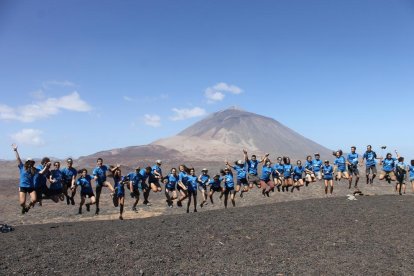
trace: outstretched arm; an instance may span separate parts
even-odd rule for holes
[[[15,150],[16,159],[18,163],[18,165],[22,164],[22,162],[19,154],[17,148],[18,148],[16,144],[12,144],[12,148],[14,152]]]
[[[247,151],[246,149],[243,149],[244,157],[245,161],[248,162],[249,161]]]
[[[399,159],[401,157],[397,151],[396,149],[395,152],[397,159]]]
[[[265,162],[268,158],[269,154],[270,153],[266,153],[264,157],[263,157],[259,163]]]

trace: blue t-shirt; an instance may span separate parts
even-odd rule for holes
[[[346,169],[346,162],[345,157],[341,156],[335,159],[334,163],[338,168],[339,171],[345,171]]]
[[[374,165],[376,165],[376,161],[375,160],[377,157],[376,153],[373,151],[369,151],[371,152],[366,151],[363,156],[363,159],[366,159],[366,167],[376,166]]]
[[[395,167],[396,169],[396,175],[402,177],[404,177],[406,175],[407,171],[407,165],[403,162],[398,162]]]
[[[133,187],[136,189],[138,189],[138,187],[142,179],[142,175],[138,172],[139,173],[133,172],[132,172],[127,175],[127,176],[130,181],[132,181]],[[144,171],[145,173],[145,170]]]
[[[157,165],[154,165],[153,167],[152,165],[150,177],[152,179],[156,178],[156,175],[154,173],[155,170],[160,176],[162,176],[162,172],[161,168]]]
[[[322,160],[318,159],[319,160],[315,159],[313,161],[312,159],[313,170],[315,173],[320,172],[321,169],[323,165]]]
[[[295,166],[293,170],[294,178],[298,178],[296,179],[302,178],[303,173],[305,170],[304,166]]]
[[[48,177],[50,172],[43,174],[36,173],[34,177],[34,187],[35,189],[39,189],[43,187],[43,188],[46,187],[47,179]],[[36,167],[37,171],[40,171],[44,169],[44,166],[40,164]]]
[[[188,175],[187,178],[187,186],[188,190],[192,191],[196,191],[197,190],[198,182],[197,176]]]
[[[409,175],[410,179],[413,179],[414,177],[414,166],[409,165]]]
[[[237,179],[241,180],[242,179],[246,179],[247,172],[246,171],[245,167],[243,166],[244,167],[236,166],[231,167],[237,172]]]
[[[71,184],[71,182],[74,176],[76,179],[77,174],[77,170],[75,168],[71,167],[70,168],[66,167],[61,170],[63,177],[63,181],[66,183]]]
[[[201,174],[203,175],[199,175],[201,176],[199,177],[201,181],[200,184],[201,186],[205,187],[208,183],[210,178],[209,175],[205,174]]]
[[[322,170],[323,168],[324,179],[330,180],[333,179],[333,167],[330,165],[323,165]]]
[[[227,174],[224,176],[224,180],[225,188],[228,189],[232,189],[234,188],[234,184],[233,175],[231,174]]]
[[[91,181],[92,181],[92,176],[90,175],[86,175],[85,177],[81,177],[77,180],[76,184],[77,186],[81,186],[81,193],[84,194],[92,194],[93,192]]]
[[[270,180],[270,176],[273,174],[274,170],[272,167],[269,167],[264,165],[262,168],[262,173],[260,179],[261,180],[266,181],[266,182]]]
[[[141,182],[145,182],[149,176],[149,173],[148,175],[145,169],[141,169],[139,173],[140,174]]]
[[[284,169],[284,177],[286,178],[291,177],[291,176],[293,169],[292,165],[290,164],[285,164],[283,165]]]
[[[304,167],[306,170],[313,171],[313,162],[311,161],[306,161],[304,165]]]
[[[282,176],[284,172],[284,166],[282,164],[276,163],[273,167],[273,176],[277,177],[278,176]],[[276,173],[277,171],[279,174],[279,175]]]
[[[125,186],[124,188],[125,181],[124,183],[125,177],[123,176],[119,176],[121,177],[114,177],[114,187],[116,191],[118,197],[124,197],[125,195]]]
[[[18,165],[18,166],[20,174],[20,182],[19,187],[24,188],[34,188],[34,175],[31,174],[30,171],[26,171],[23,164],[22,163]]]
[[[390,172],[394,170],[396,163],[397,159],[396,158],[392,158],[388,159],[387,158],[382,161],[383,165],[383,170],[386,172]]]
[[[356,166],[359,162],[358,157],[359,159],[359,157],[358,153],[349,153],[347,157],[347,161],[353,165],[355,165]]]
[[[217,180],[211,179],[209,183],[209,184],[211,187],[212,188],[220,188],[221,186],[221,180],[219,179]]]
[[[252,175],[257,175],[258,173],[258,167],[259,161],[255,160],[254,161],[252,160],[247,160],[246,164],[248,168],[248,173]]]
[[[59,170],[52,170],[51,173],[51,177],[55,182],[50,184],[50,190],[59,190],[63,188],[62,184],[63,176],[62,172]]]
[[[176,185],[179,179],[178,175],[175,175],[171,173],[168,176],[168,180],[169,180],[167,184],[166,183],[166,188],[169,189],[175,189],[176,187]]]
[[[96,176],[99,178],[96,180],[96,184],[102,185],[101,184],[106,181],[107,177],[106,178],[106,173],[109,169],[110,168],[106,165],[102,165],[101,167],[96,167],[93,171],[93,173],[92,173],[94,177]]]
[[[184,172],[180,172],[179,175],[179,181],[182,182],[183,185],[187,187],[188,175],[187,173],[183,171]]]

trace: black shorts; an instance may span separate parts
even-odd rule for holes
[[[248,182],[253,184],[253,183],[257,185],[261,184],[260,183],[260,180],[258,176],[258,175],[249,174],[248,177]]]
[[[349,166],[348,164],[348,171],[350,175],[350,176],[355,175],[355,176],[359,176],[359,170],[357,166]]]
[[[19,187],[19,191],[25,193],[32,193],[34,190],[34,188],[31,188]]]
[[[371,165],[373,166],[366,166],[366,174],[369,175],[371,171],[372,174],[377,174],[377,170],[376,165]]]
[[[95,196],[93,192],[89,193],[87,193],[81,192],[81,197],[83,197],[90,198]]]
[[[161,187],[159,180],[160,179],[155,178],[151,178],[151,180],[150,178],[148,182],[150,186],[151,182],[152,183],[156,185],[157,187]]]
[[[242,186],[240,185],[247,186],[248,184],[248,182],[246,178],[242,178],[244,179],[237,179],[237,184],[235,185]]]
[[[210,187],[210,191],[219,192],[221,192],[222,188],[221,190],[221,187]]]
[[[186,190],[188,191],[188,195],[191,196],[197,196],[197,190],[195,189],[193,190]]]

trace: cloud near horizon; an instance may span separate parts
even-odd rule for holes
[[[36,129],[22,129],[22,130],[16,133],[10,135],[11,140],[12,139],[14,143],[27,145],[34,146],[41,146],[45,145],[45,142],[42,136],[43,132],[43,131]]]
[[[0,120],[15,120],[27,123],[27,122],[31,122],[51,116],[56,114],[63,110],[73,111],[78,112],[86,112],[92,110],[92,107],[82,99],[77,91],[75,91],[70,94],[57,98],[48,98],[41,101],[36,102],[32,104],[25,105],[14,108],[4,104],[0,104]]]
[[[211,87],[206,88],[204,94],[207,99],[208,104],[209,103],[213,103],[218,102],[224,100],[225,96],[225,93],[230,93],[236,95],[237,95],[243,92],[244,91],[240,88],[234,85],[230,85],[226,83],[222,82],[221,82]]]
[[[173,121],[183,120],[196,117],[203,116],[207,114],[206,110],[202,108],[198,107],[195,107],[191,109],[185,109],[187,108],[181,109],[173,108],[172,111],[176,114],[169,118]]]
[[[155,115],[145,114],[144,117],[144,123],[149,126],[153,127],[157,127],[161,126],[161,117],[159,115]]]

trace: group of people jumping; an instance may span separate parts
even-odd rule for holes
[[[164,189],[167,206],[172,208],[175,200],[177,207],[183,207],[183,201],[187,199],[186,212],[189,213],[192,202],[194,213],[198,210],[197,196],[199,191],[201,195],[201,208],[210,202],[214,205],[213,195],[217,193],[227,209],[229,197],[234,208],[237,194],[243,197],[245,193],[257,187],[264,197],[269,197],[271,192],[293,192],[314,182],[324,180],[325,195],[333,194],[334,182],[346,178],[349,182],[348,188],[352,189],[352,183],[357,191],[360,177],[359,168],[365,164],[366,184],[372,184],[377,174],[377,158],[383,166],[379,176],[379,180],[396,181],[395,191],[401,195],[406,192],[406,181],[410,182],[414,193],[414,159],[408,166],[404,162],[404,158],[395,151],[396,159],[391,153],[387,153],[385,158],[377,156],[370,145],[362,156],[356,153],[356,147],[352,147],[346,158],[342,150],[333,152],[335,159],[332,166],[329,160],[322,161],[319,154],[315,152],[314,157],[308,155],[303,165],[301,160],[296,160],[296,165],[292,165],[289,157],[277,157],[273,165],[267,153],[260,159],[254,154],[249,157],[247,151],[243,150],[243,159],[237,160],[232,164],[226,161],[223,169],[211,178],[207,168],[203,168],[200,175],[196,175],[194,168],[189,168],[182,164],[177,168],[172,168],[167,175],[162,175],[162,160],[156,160],[155,165],[142,168],[138,166],[134,171],[123,175],[119,164],[109,166],[103,164],[103,159],[98,157],[96,166],[90,175],[87,169],[75,170],[72,158],[66,160],[67,166],[61,170],[59,161],[52,162],[47,156],[43,158],[40,165],[35,166],[35,161],[29,158],[23,163],[18,152],[18,146],[13,143],[12,148],[15,152],[20,174],[19,197],[22,215],[37,204],[42,205],[42,200],[47,199],[57,202],[66,200],[67,205],[75,205],[75,194],[80,188],[80,200],[78,213],[82,214],[83,204],[90,211],[91,205],[95,205],[95,215],[100,213],[100,197],[103,187],[108,188],[115,207],[119,207],[120,212],[119,219],[123,220],[126,188],[133,199],[132,210],[136,212],[141,193],[143,197],[143,204],[150,207],[149,196],[150,192],[159,193]],[[108,174],[112,177],[114,186],[108,180]],[[27,195],[30,195],[30,203],[26,204]],[[259,164],[263,165],[259,175]],[[93,180],[95,184],[95,193],[93,187]]]

